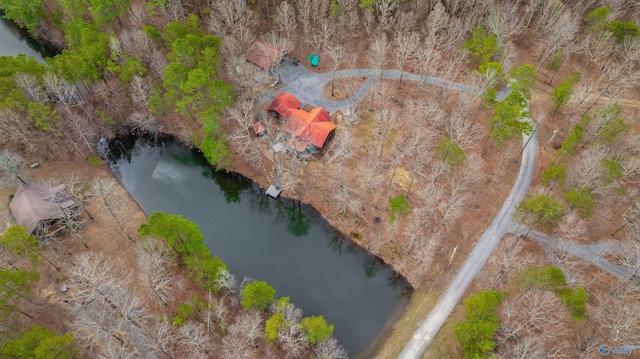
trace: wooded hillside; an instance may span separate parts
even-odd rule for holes
[[[640,268],[639,151],[640,5],[632,1],[366,0],[312,0],[118,1],[106,0],[22,1],[0,0],[4,14],[62,52],[42,65],[29,57],[0,57],[0,140],[3,169],[9,179],[19,174],[25,162],[98,161],[97,139],[134,131],[172,134],[186,145],[199,148],[214,167],[240,172],[267,188],[279,174],[283,195],[312,204],[335,226],[409,279],[414,287],[423,289],[447,282],[500,208],[518,171],[520,156],[529,136],[535,133],[540,143],[534,181],[515,215],[522,226],[506,239],[485,270],[496,278],[480,277],[477,286],[511,293],[491,302],[489,313],[497,312],[500,327],[489,333],[481,356],[493,350],[500,357],[593,357],[601,344],[622,345],[639,342],[638,275]],[[319,83],[328,99],[341,100],[365,94],[331,114],[338,127],[332,137],[316,154],[272,150],[289,139],[282,122],[263,111],[277,93],[296,87],[286,72],[304,66],[310,74],[330,73]],[[279,301],[260,315],[250,309],[229,321],[223,309],[218,312],[219,342],[246,349],[245,358],[255,354],[254,340],[275,340],[281,350],[296,358],[312,352],[318,357],[339,358],[341,354],[324,354],[316,342],[336,344],[309,334],[317,319],[302,322],[296,311]],[[143,325],[125,313],[117,324],[142,333],[127,340],[91,322],[103,345],[88,344],[81,350],[106,356],[125,355],[131,345],[171,357],[174,349],[142,342],[146,330],[152,330],[157,343],[168,333],[185,339],[203,333],[202,316],[214,315],[205,308],[225,308],[240,313],[239,296],[229,295],[188,299],[155,310],[193,324],[193,328],[156,320]],[[276,60],[268,71],[246,61],[245,54],[256,39],[274,49]],[[35,277],[28,263],[17,264],[24,252],[13,252],[4,261],[22,275]],[[167,261],[166,244],[140,254],[140,260]],[[10,305],[18,309],[30,298],[28,286],[12,292]],[[234,334],[233,325],[259,326],[267,323],[254,338]],[[152,305],[155,299],[138,300],[128,291],[113,290],[126,303],[137,300],[140,308]],[[178,276],[188,277],[188,264],[176,253],[171,255]],[[462,343],[462,355],[473,357],[477,353],[472,339],[457,334]],[[194,352],[226,357],[226,351],[206,351],[194,340]],[[252,125],[260,119],[267,135],[256,137]],[[107,258],[84,255],[86,265],[97,265]],[[306,55],[319,54],[320,66],[311,69]],[[555,273],[553,283],[540,279],[541,273]],[[271,346],[258,348],[259,355],[273,355]],[[473,314],[470,309],[466,328],[473,328]],[[93,187],[92,199],[104,193]],[[38,323],[24,318],[20,325]]]

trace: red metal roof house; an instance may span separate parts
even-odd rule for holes
[[[336,124],[331,123],[331,116],[324,108],[318,107],[308,111],[299,108],[301,103],[292,94],[279,94],[274,100],[266,109],[277,112],[280,116],[286,120],[284,130],[292,135],[294,139],[298,139],[300,142],[292,140],[288,142],[289,147],[295,147],[299,153],[311,146],[322,148],[327,139],[333,130],[337,128]]]
[[[287,93],[282,93],[277,95],[275,99],[268,105],[266,109],[270,111],[275,111],[283,118],[287,119],[292,111],[299,108],[302,103],[292,95]]]

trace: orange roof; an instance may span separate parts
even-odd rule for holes
[[[266,109],[269,110],[276,111],[280,116],[284,118],[288,118],[292,110],[298,109],[302,103],[292,95],[287,93],[282,93],[277,95],[275,99],[268,105]]]
[[[298,133],[297,136],[309,141],[311,143],[319,148],[322,148],[328,136],[337,126],[329,122],[316,122],[314,123],[310,123],[303,131],[305,132]]]
[[[310,122],[330,122],[331,118],[330,114],[323,108],[322,107],[318,107],[313,109],[309,112],[310,120]]]
[[[328,136],[337,126],[331,122],[331,116],[325,109],[320,107],[314,108],[308,112],[299,108],[302,103],[292,95],[287,93],[282,93],[277,96],[265,109],[275,111],[287,120],[284,130],[294,136],[299,137],[302,141],[295,144],[296,150],[301,152],[300,148],[305,149],[308,145],[312,144],[321,149]],[[293,142],[291,140],[288,147],[294,147]]]
[[[322,111],[316,111],[318,107],[310,112],[299,109],[293,110],[287,119],[287,123],[284,130],[295,136],[299,137],[304,141],[314,145],[320,148],[322,148],[330,132],[334,130],[337,126],[330,122],[330,116],[327,111],[322,108],[319,108]]]
[[[274,63],[276,59],[278,54],[278,50],[271,46],[263,42],[259,41],[255,41],[251,46],[248,51],[246,55],[247,60],[265,69],[269,69]]]

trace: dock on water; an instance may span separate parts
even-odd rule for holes
[[[265,194],[274,198],[276,200],[281,192],[280,186],[279,173],[276,168],[275,184],[269,186],[267,190],[266,189]]]
[[[278,199],[277,198],[281,192],[280,188],[274,185],[270,185],[266,191],[265,192],[267,195],[273,197],[274,199]]]

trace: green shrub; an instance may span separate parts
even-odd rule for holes
[[[562,191],[562,197],[569,203],[571,207],[578,209],[578,213],[582,218],[586,218],[591,216],[593,212],[595,205],[595,200],[592,192],[590,188],[584,187],[579,187],[566,191]]]
[[[284,314],[282,313],[276,313],[267,320],[265,324],[265,336],[267,341],[271,342],[277,339],[279,335],[279,331],[286,326]]]
[[[98,167],[100,165],[100,161],[98,157],[96,156],[89,156],[88,161],[90,166],[94,167]]]
[[[188,303],[185,303],[181,305],[176,309],[176,316],[174,316],[173,321],[173,325],[178,326],[179,326],[183,325],[186,321],[186,320],[194,317],[195,313],[193,306]]]
[[[583,287],[578,287],[574,288],[564,288],[557,291],[556,293],[563,302],[569,311],[572,318],[576,320],[582,320],[585,315],[586,302],[589,296],[586,292]]]
[[[389,198],[388,203],[391,210],[391,214],[388,222],[391,223],[395,222],[398,216],[403,216],[409,213],[411,209],[410,205],[408,204],[404,195],[400,195],[396,197]]]

